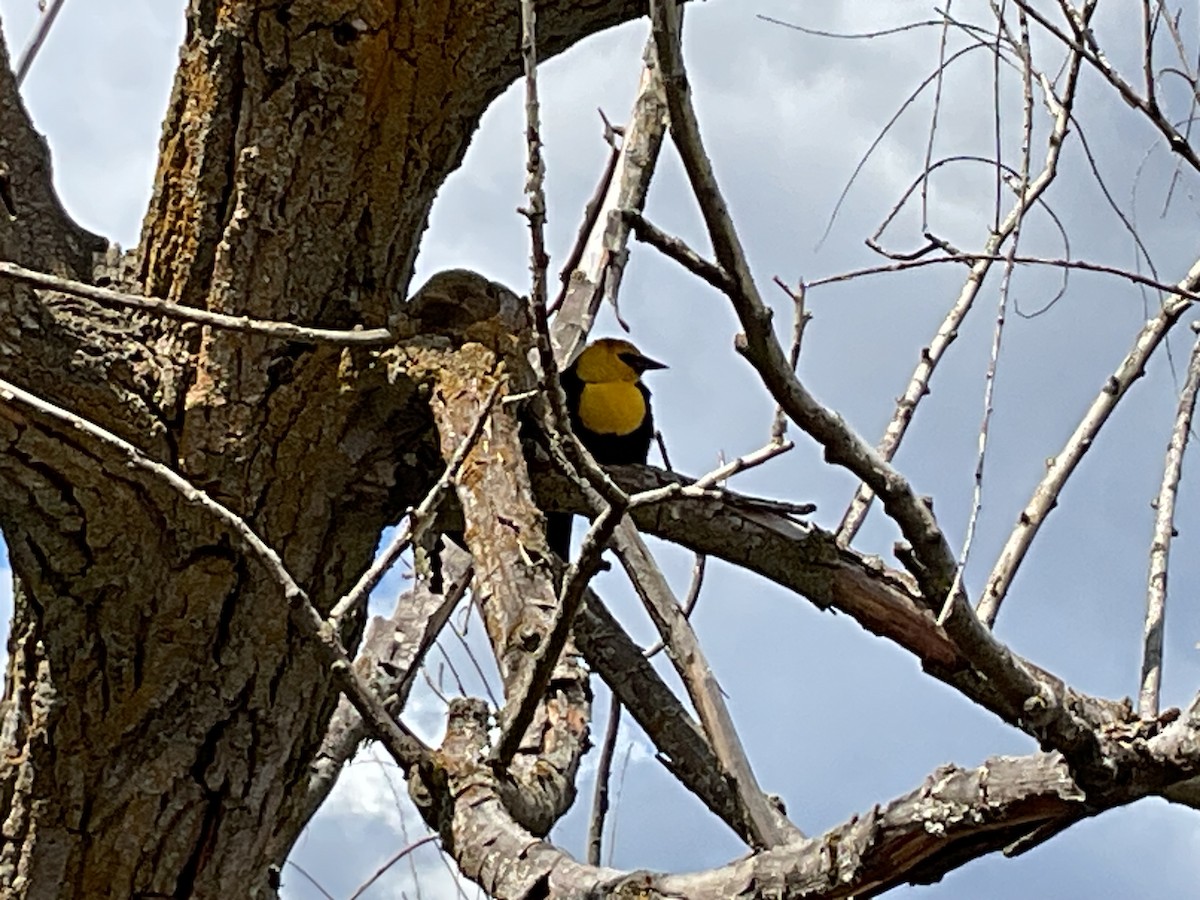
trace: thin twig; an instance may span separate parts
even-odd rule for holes
[[[616,843],[618,822],[619,818],[620,802],[633,746],[632,741],[626,748],[617,783],[616,801],[614,805],[614,809],[610,834],[610,843],[606,865],[612,867]]]
[[[494,709],[499,709],[501,705],[492,689],[488,679],[478,658],[466,638],[465,629],[460,629],[455,622],[450,621],[450,629],[460,644],[469,661],[476,672],[486,694]],[[467,696],[466,692],[462,691],[463,696]],[[458,678],[457,671],[454,676]],[[449,664],[449,656],[446,660]]]
[[[944,26],[946,20],[945,16],[935,19],[921,20],[894,27],[868,32],[835,32],[807,27],[777,19],[767,15],[759,14],[754,17],[761,21],[781,26],[807,35],[842,40],[871,40],[883,37],[906,33],[924,28]],[[980,27],[965,23],[955,23],[970,33],[978,32],[984,38],[988,33]]]
[[[1041,172],[1033,180],[1023,179],[1025,189],[1020,192],[1004,220],[986,242],[983,254],[976,258],[957,298],[927,346],[921,350],[920,357],[904,393],[898,401],[892,417],[877,447],[878,454],[887,462],[894,458],[922,398],[929,393],[929,383],[940,361],[956,338],[994,262],[1006,259],[996,255],[1033,205],[1037,203],[1056,177],[1058,162],[1069,126],[1081,62],[1077,54],[1071,58],[1061,100],[1055,100],[1047,85],[1046,99],[1052,106],[1054,121],[1047,143],[1046,158]],[[837,530],[838,542],[848,547],[864,521],[875,494],[869,485],[862,484],[847,509]]]
[[[431,843],[440,841],[440,836],[436,834],[430,834],[411,843],[397,851],[349,896],[348,900],[357,900],[380,878],[394,865],[421,847]]]
[[[949,66],[976,50],[983,49],[991,51],[991,46],[981,40],[972,45],[961,48],[947,58],[910,93],[891,117],[880,130],[866,150],[859,159],[835,203],[824,231],[818,242],[819,248],[828,237],[854,185],[865,169],[870,159],[883,144],[887,136],[905,114],[930,85],[941,80]],[[899,211],[894,207],[868,243],[871,247]]]
[[[448,707],[450,704],[450,699],[445,693],[441,685],[441,673],[439,668],[438,682],[435,683],[428,670],[428,665],[422,667],[421,673],[428,687],[443,704]],[[445,657],[445,650],[437,643],[438,650],[439,648]],[[465,690],[463,695],[465,696]]]
[[[947,62],[946,52],[949,32],[951,26],[950,11],[953,0],[946,0],[946,6],[943,16],[938,51],[938,66],[936,70],[936,81],[921,181],[921,232],[929,230],[928,205],[929,176],[937,132],[938,118],[941,110],[945,71]],[[994,63],[998,68],[1000,57],[998,47],[995,52]]]
[[[1165,0],[1157,0],[1157,13],[1159,20],[1165,22],[1169,33],[1175,46],[1177,55],[1185,80],[1191,88],[1191,98],[1183,137],[1190,143],[1192,130],[1197,110],[1200,106],[1200,79],[1195,68],[1189,62],[1188,53],[1175,17],[1171,15],[1165,4]],[[1181,165],[1177,163],[1173,168],[1172,178],[1164,199],[1162,216],[1165,216],[1181,176]],[[1200,66],[1200,58],[1196,61]]]
[[[320,344],[324,343],[347,346],[385,346],[393,344],[410,333],[402,329],[395,331],[383,328],[338,330],[302,326],[287,322],[255,319],[244,316],[232,316],[184,306],[157,298],[140,296],[41,273],[6,261],[0,261],[0,278],[5,278],[39,288],[88,299],[106,306],[135,309],[194,324],[300,343]]]
[[[1017,264],[1049,267],[1090,272],[1118,277],[1135,284],[1152,288],[1170,296],[1193,302],[1200,302],[1200,292],[1186,288],[1182,283],[1169,283],[1126,269],[1102,263],[1078,259],[1025,256],[1018,254],[1010,257]],[[886,274],[948,263],[959,264],[968,264],[1004,262],[1010,258],[1007,254],[978,253],[959,250],[954,250],[951,255],[899,261],[883,265],[867,267],[817,279],[806,283],[807,290],[831,284],[849,282],[862,277]]]
[[[1137,713],[1144,718],[1155,717],[1159,711],[1165,606],[1167,598],[1168,563],[1171,544],[1175,533],[1174,521],[1176,500],[1182,469],[1183,456],[1188,442],[1200,384],[1200,338],[1193,348],[1185,381],[1179,400],[1174,424],[1166,452],[1162,482],[1155,505],[1156,515],[1150,558],[1140,686]]]
[[[707,555],[697,553],[694,560],[692,574],[688,592],[683,602],[682,609],[685,619],[690,619],[700,596],[706,570]],[[646,658],[651,659],[663,650],[667,646],[661,639],[643,652]]]
[[[794,291],[783,280],[776,276],[773,280],[793,301],[793,323],[792,338],[788,358],[790,369],[794,374],[797,368],[805,330],[813,315],[806,310],[806,287],[802,281]],[[788,421],[786,413],[782,406],[777,404],[774,415],[770,434],[771,442],[775,444],[783,444]]]
[[[625,216],[632,226],[635,237],[657,249],[669,258],[673,259],[689,271],[723,293],[727,293],[730,288],[731,281],[729,275],[719,266],[705,259],[682,240],[660,230],[646,219],[640,212],[626,211]]]
[[[294,868],[306,879],[328,900],[336,900],[317,880],[302,867],[289,858],[286,863]]]
[[[616,141],[615,132],[601,110],[600,114],[605,126],[604,134],[610,148],[609,156],[599,182],[591,199],[586,203],[583,221],[577,234],[576,241],[568,255],[560,275],[561,286],[555,299],[548,307],[547,314],[552,315],[562,306],[567,296],[572,277],[584,254],[600,214],[604,199],[608,196],[621,153]]]
[[[1153,48],[1156,14],[1152,13],[1150,0],[1141,0],[1143,57],[1143,86],[1148,104],[1153,108],[1157,108],[1154,65],[1153,64]]]
[[[406,812],[406,804],[402,803],[396,780],[392,776],[395,770],[394,762],[390,768],[380,759],[373,746],[370,752],[371,761],[377,765],[392,794],[394,807],[398,818],[402,840],[405,845],[411,843]],[[409,870],[414,886],[417,900],[423,900],[423,893],[414,855],[408,854]]]
[[[463,679],[440,638],[432,645],[439,651],[444,661],[438,665],[437,674],[437,689],[438,697],[448,704],[448,698],[444,697],[443,678],[443,669],[448,670],[451,676],[455,681],[455,686],[458,691],[458,696],[465,697],[470,695],[466,688]],[[450,619],[448,621],[454,633],[460,635]],[[428,673],[426,673],[427,682],[429,679]],[[493,708],[497,705],[493,701]]]
[[[20,88],[55,22],[66,0],[52,0],[51,5],[45,9],[32,38],[22,53],[15,69],[15,78],[16,86]]]
[[[612,762],[619,730],[622,707],[619,699],[614,692],[610,697],[606,728],[597,762],[592,805],[588,830],[586,860],[589,865],[599,866],[601,859],[604,827],[609,806],[609,784]]]
[[[986,371],[982,419],[980,425],[970,513],[953,585],[938,620],[941,625],[951,609],[949,599],[961,590],[982,507],[983,485],[991,421],[994,408],[994,394],[1009,301],[1009,291],[1015,267],[1013,260],[1019,248],[1023,221],[1021,216],[1012,229],[1012,237],[1001,277],[993,337]],[[1019,12],[1021,57],[1024,61],[1020,182],[1017,190],[1019,197],[1028,193],[1030,176],[1034,102],[1032,81],[1033,76],[1027,19]],[[997,98],[996,140],[998,149],[1000,138],[999,102]],[[996,180],[998,190],[1003,178],[998,167]],[[998,12],[998,21],[1003,22],[1002,14]],[[999,219],[999,201],[995,214]],[[999,74],[997,70],[997,90]]]
[[[695,481],[688,484],[676,482],[630,496],[628,505],[630,509],[661,502],[677,496],[705,496],[713,488],[739,473],[759,466],[778,456],[794,449],[794,442],[787,440],[777,443],[773,440],[758,450],[740,456],[719,466]],[[814,508],[805,504],[802,514],[811,513]]]

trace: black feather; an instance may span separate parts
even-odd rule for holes
[[[605,465],[646,464],[654,434],[654,426],[650,402],[651,392],[640,380],[636,384],[645,401],[646,413],[638,427],[627,434],[619,435],[598,433],[587,428],[580,419],[579,410],[584,383],[578,376],[574,364],[560,374],[560,379],[567,401],[572,430],[599,463]],[[573,516],[569,513],[550,513],[547,517],[547,541],[550,549],[565,561],[569,558]]]

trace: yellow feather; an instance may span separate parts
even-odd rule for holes
[[[617,339],[606,338],[597,341],[587,347],[580,355],[575,364],[575,371],[582,381],[592,383],[622,382],[633,383],[639,379],[639,372],[630,366],[621,358],[621,354],[639,355],[637,349],[629,342]]]
[[[598,383],[585,383],[581,393],[578,412],[580,420],[587,429],[598,434],[621,435],[631,433],[640,426],[646,414],[645,399],[635,383],[630,381],[610,381]]]

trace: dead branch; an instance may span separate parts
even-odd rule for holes
[[[1157,314],[1140,329],[1131,348],[1093,401],[1061,451],[1051,459],[1046,471],[1020,515],[993,568],[978,607],[978,615],[989,626],[993,625],[1001,604],[1040,527],[1056,504],[1063,487],[1120,401],[1144,371],[1150,357],[1163,341],[1170,330],[1191,306],[1191,302],[1176,295],[1163,303]],[[1193,292],[1200,288],[1200,259],[1178,283],[1183,290]]]
[[[1137,713],[1144,718],[1152,718],[1158,715],[1160,694],[1164,620],[1167,595],[1168,565],[1171,543],[1176,532],[1174,526],[1176,499],[1182,471],[1183,458],[1191,432],[1191,425],[1200,386],[1200,339],[1193,347],[1165,457],[1161,487],[1155,503],[1156,515],[1150,554],[1147,605],[1143,635],[1143,651]]]
[[[142,296],[62,278],[28,269],[7,261],[0,261],[0,277],[37,288],[75,296],[107,306],[141,311],[189,323],[217,328],[237,333],[258,335],[275,339],[304,343],[375,347],[390,345],[416,332],[406,329],[327,329],[297,325],[289,322],[262,320],[244,316],[233,316],[185,306],[158,298]]]
[[[695,634],[662,573],[631,522],[625,519],[618,527],[614,536],[614,549],[657,630],[698,714],[709,743],[721,765],[722,774],[729,780],[752,830],[753,846],[760,848],[775,847],[802,837],[801,833],[770,801],[759,785],[733,722],[719,685]]]
[[[464,517],[464,538],[474,560],[475,592],[505,689],[505,717],[519,709],[537,666],[538,650],[550,640],[558,620],[554,573],[545,541],[545,522],[533,499],[525,469],[516,406],[501,403],[493,407],[489,426],[466,458],[454,485]],[[574,775],[587,743],[590,702],[587,675],[572,647],[566,648],[553,671],[557,691],[543,697],[533,726],[522,732],[520,750],[511,767],[514,782],[506,795],[515,815],[540,834],[548,830],[569,805],[574,795]],[[526,387],[527,370],[508,373],[494,354],[479,344],[467,344],[455,351],[413,351],[409,368],[432,383],[431,405],[446,459],[452,458],[478,418],[485,400],[497,382],[508,380],[499,395]],[[514,347],[514,368],[521,363]]]
[[[1107,791],[1083,794],[1057,754],[993,758],[975,770],[946,765],[933,772],[919,788],[839,825],[821,837],[762,852],[720,868],[692,874],[666,875],[643,871],[627,873],[578,863],[557,848],[524,832],[506,812],[493,781],[475,762],[487,755],[487,714],[478,701],[455,701],[445,740],[437,755],[449,780],[446,789],[458,797],[450,830],[462,870],[495,896],[528,896],[535,888],[547,896],[621,896],[635,888],[642,894],[696,900],[725,900],[730,897],[848,898],[874,896],[900,883],[933,881],[970,858],[1007,847],[1039,829],[1049,836],[1055,823],[1082,818],[1163,791],[1163,782],[1181,782],[1195,772],[1200,755],[1197,734],[1200,718],[1191,713],[1142,744],[1137,764],[1127,757],[1113,757],[1114,777]],[[1183,746],[1191,748],[1186,758],[1178,754]]]
[[[583,240],[578,266],[567,276],[565,298],[555,317],[552,332],[554,355],[560,367],[569,363],[586,342],[601,302],[607,297],[615,304],[628,253],[629,225],[623,213],[642,210],[666,128],[666,105],[660,72],[654,56],[653,40],[649,40],[643,55],[644,64],[629,124],[625,128],[612,177],[595,217],[594,226]]]
[[[1048,82],[1043,82],[1043,94],[1053,117],[1053,123],[1047,141],[1045,163],[1036,177],[1020,179],[1016,199],[1006,215],[986,241],[982,254],[972,262],[970,271],[958,296],[920,357],[907,386],[877,447],[880,456],[886,461],[894,458],[922,398],[929,393],[929,384],[939,363],[955,340],[981,289],[994,262],[1006,260],[998,253],[1014,235],[1030,210],[1038,203],[1057,176],[1058,164],[1070,125],[1081,60],[1077,54],[1069,58],[1061,96],[1056,96]],[[865,483],[860,485],[837,530],[842,545],[849,545],[864,521],[874,496],[873,490]],[[1025,70],[1030,71],[1031,64],[1026,57]]]

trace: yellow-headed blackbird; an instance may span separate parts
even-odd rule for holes
[[[600,464],[645,464],[654,432],[650,401],[650,392],[640,379],[643,372],[667,366],[641,354],[630,342],[605,337],[589,344],[560,376],[574,433]],[[548,516],[547,538],[551,550],[564,560],[568,559],[572,520],[571,514],[553,513]]]

